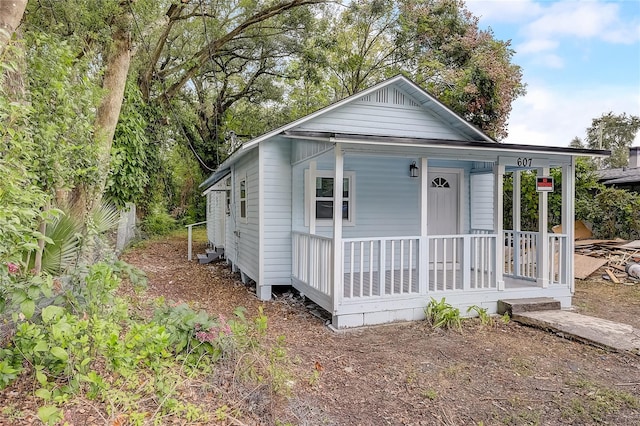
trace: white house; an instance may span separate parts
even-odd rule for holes
[[[465,310],[473,304],[495,313],[499,299],[551,297],[570,307],[573,287],[574,164],[577,156],[606,156],[605,151],[497,143],[405,77],[397,76],[241,145],[201,186],[207,198],[207,226],[210,243],[225,250],[226,259],[245,281],[255,280],[258,298],[268,301],[273,285],[290,285],[331,313],[336,328],[424,318],[424,308],[432,296]],[[540,178],[549,176],[549,167],[562,169],[562,189],[556,182],[555,192],[562,192],[562,223],[565,234],[550,234],[547,211],[548,185],[540,179],[538,232],[520,231],[520,171],[535,168]],[[506,173],[514,173],[513,229],[504,229],[503,182]],[[334,182],[342,182],[340,191],[334,191]]]

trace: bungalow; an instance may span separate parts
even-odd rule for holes
[[[207,197],[207,229],[211,245],[224,250],[225,258],[246,282],[253,279],[259,299],[270,300],[272,286],[291,285],[331,314],[333,327],[340,328],[424,318],[423,310],[432,296],[465,310],[474,304],[495,313],[499,299],[553,297],[569,308],[573,291],[573,228],[574,214],[574,177],[576,156],[606,156],[606,151],[497,143],[402,75],[395,77],[243,144],[200,186]],[[536,169],[540,179],[538,231],[522,231],[520,225],[520,171]],[[550,190],[562,191],[562,235],[548,232],[547,197]],[[504,229],[504,183],[506,174],[513,174],[513,229]],[[548,173],[550,167],[562,169],[562,187],[554,187]]]

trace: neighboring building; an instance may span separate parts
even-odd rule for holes
[[[605,185],[635,192],[640,194],[640,147],[629,147],[629,165],[626,167],[611,169],[605,169],[597,171],[599,177],[599,181]]]
[[[574,168],[576,156],[606,156],[606,151],[497,143],[405,77],[397,76],[273,131],[245,143],[201,185],[207,198],[208,237],[213,246],[224,247],[226,259],[245,281],[255,280],[258,298],[270,300],[272,286],[289,284],[332,314],[333,325],[338,328],[424,318],[424,308],[432,297],[442,299],[464,311],[473,304],[495,313],[498,299],[553,297],[569,308],[573,291]],[[540,192],[540,232],[525,232],[520,230],[520,171],[534,169],[548,177],[550,167],[562,168],[562,223],[565,234],[550,234],[547,219],[547,192]],[[514,229],[503,229],[503,185],[505,173],[514,173]]]

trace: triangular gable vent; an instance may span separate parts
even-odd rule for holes
[[[415,102],[412,98],[396,88],[390,87],[384,87],[359,99],[362,102],[372,104],[380,104],[391,105],[415,108],[420,108],[419,104]]]

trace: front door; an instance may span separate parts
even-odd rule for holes
[[[457,172],[429,170],[427,194],[428,206],[428,232],[430,236],[436,235],[457,235],[459,231],[459,176]],[[458,265],[461,246],[456,239],[449,238],[430,240],[429,249],[430,268],[439,269],[451,269]]]
[[[452,172],[447,172],[429,171],[428,176],[428,186],[427,190],[428,198],[428,229],[429,235],[454,235],[459,233],[459,190],[458,173]]]

